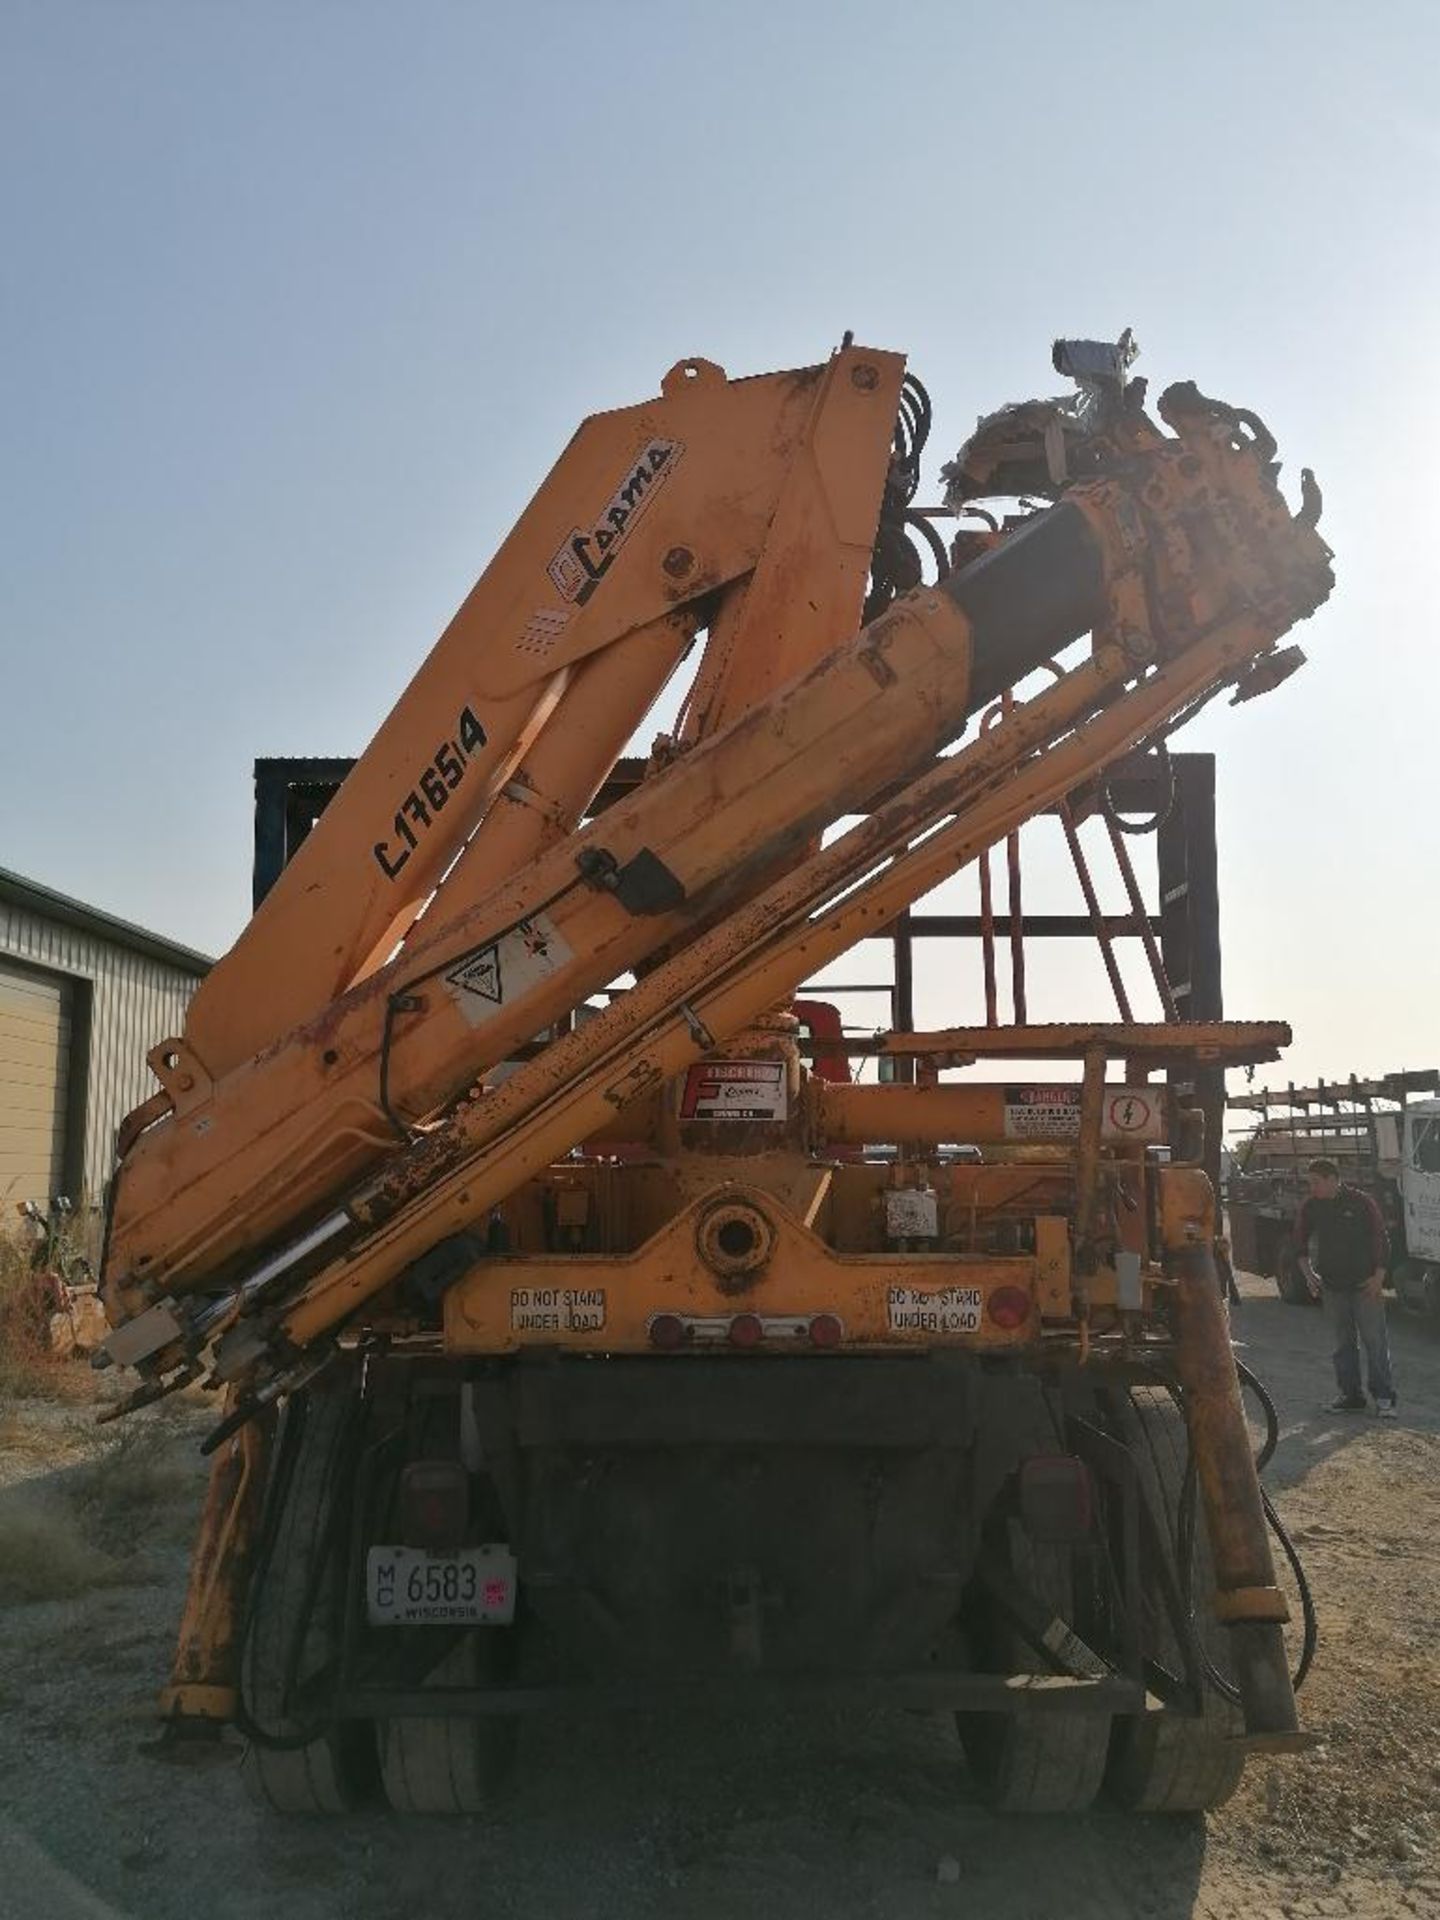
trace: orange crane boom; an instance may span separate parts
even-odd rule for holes
[[[371,1201],[348,1199],[384,1164],[434,1164],[439,1131],[495,1130],[525,1087],[560,1071],[552,1060],[441,1125],[446,1105],[594,990],[727,912],[705,939],[709,964],[754,970],[759,999],[789,991],[793,969],[760,967],[754,934],[735,912],[828,823],[865,805],[903,770],[918,778],[910,801],[892,803],[885,846],[873,822],[771,884],[820,906],[827,876],[858,870],[954,809],[975,767],[1001,787],[947,829],[959,852],[912,857],[913,880],[889,880],[883,919],[851,899],[827,939],[811,928],[794,951],[801,972],[911,902],[946,871],[1246,669],[1329,590],[1327,551],[1312,527],[1292,517],[1263,462],[1229,415],[1183,389],[1161,402],[1174,438],[1135,418],[1130,471],[1074,485],[1059,504],[934,590],[916,590],[845,644],[835,644],[836,603],[815,604],[795,551],[773,560],[751,483],[737,517],[732,490],[755,450],[757,407],[772,437],[806,394],[810,437],[785,440],[808,504],[775,533],[814,546],[817,440],[869,459],[871,513],[902,369],[898,358],[847,348],[826,369],[740,384],[686,362],[665,380],[660,407],[601,419],[623,435],[597,470],[583,431],[474,594],[519,613],[544,576],[558,621],[568,595],[585,596],[562,652],[568,665],[592,609],[610,637],[701,614],[704,602],[740,575],[738,608],[713,612],[731,671],[761,658],[761,698],[666,766],[605,820],[540,845],[537,812],[529,857],[500,877],[486,861],[488,816],[466,846],[466,812],[436,811],[418,869],[433,880],[460,846],[457,868],[396,956],[363,973],[398,924],[385,891],[376,783],[394,782],[395,739],[427,740],[440,712],[475,710],[477,765],[491,765],[503,732],[476,686],[497,669],[459,679],[448,635],[196,1005],[184,1034],[152,1055],[165,1092],[143,1115],[121,1169],[106,1259],[106,1294],[117,1320],[163,1305],[118,1351],[131,1360],[171,1351],[172,1297],[237,1283],[252,1302],[288,1232],[347,1240]],[[602,471],[633,475],[663,441],[678,465],[594,575],[565,571],[587,536],[558,540],[554,574],[536,564],[559,524],[583,526]],[[927,771],[976,707],[1089,629],[1100,643],[1091,657],[943,768]],[[343,973],[363,975],[291,1028],[263,1027],[248,968],[264,977],[272,1023],[314,999],[343,950]],[[795,616],[787,656],[815,661],[774,690],[773,627]],[[350,1245],[326,1297],[362,1300],[379,1280],[361,1281]],[[594,1022],[584,1042],[593,1050],[636,1013],[635,1001]],[[862,501],[841,542],[831,513],[830,552],[862,550]],[[575,814],[606,769],[582,754],[584,781],[567,799]],[[853,622],[861,581],[843,562],[835,566]],[[585,1134],[560,1132],[542,1150],[562,1152]],[[430,684],[443,669],[446,707],[430,705]],[[774,473],[764,496],[773,522],[782,485]],[[229,1039],[213,1038],[222,1006],[236,1022]],[[703,544],[695,530],[695,489],[706,503]],[[1237,549],[1230,529],[1243,519],[1251,536]]]

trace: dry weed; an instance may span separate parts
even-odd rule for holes
[[[96,1376],[84,1361],[59,1359],[51,1348],[45,1316],[34,1306],[34,1281],[28,1250],[12,1235],[0,1235],[0,1401],[29,1398],[77,1401],[94,1398]]]
[[[5,1478],[4,1467],[7,1462],[45,1460],[57,1463],[87,1449],[94,1438],[93,1423],[83,1414],[59,1414],[49,1403],[32,1401],[0,1413],[0,1478]]]
[[[113,1584],[127,1577],[120,1560],[86,1536],[80,1517],[61,1495],[40,1489],[32,1482],[0,1492],[0,1602],[19,1603],[69,1598],[97,1587]]]
[[[153,1419],[121,1426],[85,1460],[67,1470],[63,1477],[66,1497],[94,1538],[116,1546],[145,1544],[158,1535],[171,1533],[178,1512],[188,1528],[202,1471],[193,1449],[187,1449],[170,1424]]]
[[[184,1538],[192,1527],[203,1468],[173,1423],[150,1419],[90,1441],[86,1453],[76,1461],[67,1444],[78,1436],[51,1429],[48,1448],[56,1470],[24,1480],[0,1493],[0,1601],[18,1602],[68,1597],[101,1585],[149,1580],[154,1572],[146,1553]],[[40,1431],[12,1417],[6,1424],[32,1455],[45,1457]]]

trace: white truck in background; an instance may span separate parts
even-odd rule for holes
[[[1403,1122],[1399,1151],[1399,1183],[1404,1232],[1404,1253],[1394,1270],[1396,1291],[1402,1301],[1440,1318],[1440,1099],[1431,1098],[1408,1104],[1397,1118]]]
[[[1399,1303],[1440,1320],[1440,1096],[1440,1073],[1433,1069],[1398,1073],[1363,1081],[1356,1078],[1273,1092],[1267,1089],[1231,1096],[1227,1105],[1259,1115],[1254,1131],[1237,1145],[1225,1188],[1235,1265],[1275,1278],[1281,1297],[1294,1304],[1308,1304],[1311,1295],[1300,1269],[1294,1222],[1309,1188],[1307,1165],[1320,1155],[1336,1161],[1343,1179],[1369,1193],[1381,1210],[1389,1240],[1388,1273]]]

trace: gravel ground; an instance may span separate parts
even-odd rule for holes
[[[1247,1281],[1236,1333],[1279,1404],[1284,1434],[1269,1480],[1301,1546],[1319,1602],[1323,1645],[1303,1706],[1323,1744],[1298,1759],[1253,1761],[1237,1799],[1209,1819],[1004,1820],[976,1805],[952,1730],[939,1715],[835,1715],[675,1723],[636,1717],[532,1724],[503,1814],[481,1821],[405,1824],[378,1812],[331,1822],[281,1822],[254,1807],[236,1764],[198,1772],[158,1766],[142,1755],[177,1613],[188,1533],[203,1476],[190,1444],[201,1416],[187,1407],[152,1419],[136,1439],[99,1446],[82,1410],[26,1403],[0,1416],[0,1691],[0,1920],[114,1920],[261,1920],[396,1920],[401,1916],[739,1916],[765,1912],[780,1920],[986,1915],[988,1920],[1148,1916],[1148,1920],[1440,1916],[1440,1338],[1392,1315],[1403,1403],[1397,1426],[1319,1412],[1331,1390],[1320,1315],[1283,1306],[1265,1283]]]

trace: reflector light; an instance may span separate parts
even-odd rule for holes
[[[729,1343],[737,1347],[749,1348],[759,1344],[764,1335],[764,1328],[759,1316],[747,1313],[736,1316],[730,1323],[727,1336]]]
[[[682,1320],[673,1314],[659,1314],[652,1319],[649,1326],[649,1337],[652,1345],[663,1350],[674,1350],[684,1342],[686,1330]]]
[[[812,1345],[824,1349],[830,1349],[839,1346],[843,1333],[841,1322],[834,1314],[824,1313],[814,1317],[809,1324],[809,1337]]]
[[[464,1540],[469,1514],[469,1477],[462,1463],[453,1461],[413,1461],[403,1469],[399,1483],[399,1517],[404,1545],[440,1551],[456,1547]]]
[[[1003,1330],[1014,1330],[1024,1325],[1030,1316],[1031,1302],[1029,1294],[1022,1288],[1004,1285],[991,1293],[987,1302],[987,1311],[994,1322]]]

